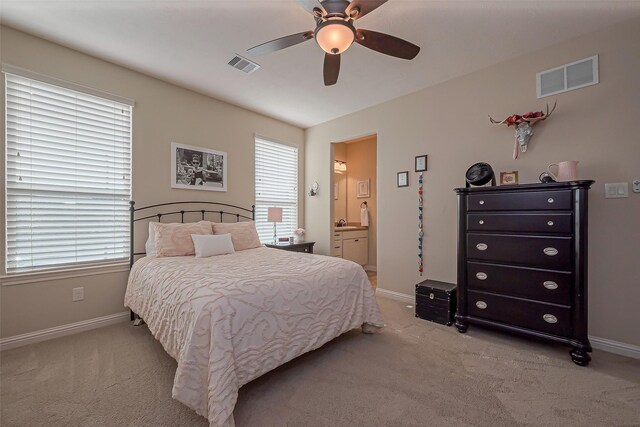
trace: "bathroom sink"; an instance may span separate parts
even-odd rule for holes
[[[346,231],[351,230],[360,229],[363,227],[355,226],[336,226],[335,229],[337,231]]]

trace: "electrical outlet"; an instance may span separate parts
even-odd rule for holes
[[[77,288],[73,288],[72,291],[72,301],[80,301],[84,300],[84,287],[79,287]]]
[[[632,182],[633,188],[633,192],[636,193],[640,193],[640,180],[637,179]]]

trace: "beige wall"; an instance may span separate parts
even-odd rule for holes
[[[377,219],[377,194],[376,190],[377,184],[376,161],[377,145],[375,136],[367,139],[355,142],[350,142],[346,144],[346,156],[348,164],[347,177],[347,222],[359,225],[361,220],[360,215],[360,206],[362,202],[366,201],[368,206],[370,223],[369,226],[369,246],[367,266],[376,266],[377,252],[377,241],[376,237],[377,231],[376,223]],[[366,198],[357,198],[357,181],[370,179],[370,197]]]
[[[411,172],[409,188],[396,188],[396,171],[414,170],[414,155],[429,154],[429,171],[425,173],[425,277],[456,282],[456,200],[452,188],[464,185],[464,172],[472,163],[487,161],[498,171],[519,170],[521,183],[534,182],[549,163],[571,159],[580,161],[579,177],[598,181],[590,192],[589,243],[590,281],[589,288],[590,334],[639,346],[640,263],[636,260],[640,249],[640,194],[631,193],[628,199],[604,199],[604,183],[640,179],[640,145],[637,122],[640,117],[640,20],[633,20],[447,82],[311,128],[306,130],[306,181],[319,181],[321,187],[329,184],[330,143],[374,133],[378,134],[378,287],[410,295],[419,279],[416,258],[416,173]],[[600,84],[540,100],[535,97],[535,73],[593,55],[600,54]],[[508,115],[541,108],[558,99],[558,107],[552,118],[537,126],[529,150],[516,161],[512,159],[513,130],[489,124],[487,114],[502,118]],[[317,241],[317,253],[328,253],[331,219],[328,193],[306,200],[306,222],[309,239]]]
[[[220,201],[250,207],[254,202],[254,133],[299,147],[300,177],[304,176],[304,130],[270,118],[161,81],[3,26],[1,32],[0,58],[2,62],[132,99],[137,102],[133,112],[133,198],[138,206],[161,202],[192,199]],[[0,337],[6,337],[124,311],[123,301],[127,272],[1,287]],[[170,145],[171,141],[225,151],[228,155],[228,189],[227,193],[170,189]],[[71,287],[85,286],[85,301],[71,303]],[[303,226],[303,206],[300,205],[300,226]],[[300,195],[303,203],[303,188],[301,184]]]

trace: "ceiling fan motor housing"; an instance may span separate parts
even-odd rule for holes
[[[350,6],[350,2],[345,0],[328,0],[321,2],[322,6],[326,12],[326,16],[325,14],[323,18],[339,17],[344,19],[348,17],[346,11],[349,6]]]

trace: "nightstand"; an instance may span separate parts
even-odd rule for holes
[[[297,252],[303,252],[313,254],[313,247],[316,242],[304,242],[302,243],[294,243],[272,244],[265,244],[266,247],[280,249],[288,251]]]

